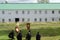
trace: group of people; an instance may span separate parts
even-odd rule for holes
[[[30,23],[26,23],[28,24],[26,26],[28,31],[26,35],[25,40],[31,40],[32,35],[31,34],[30,27]],[[23,37],[21,30],[19,32],[19,29],[17,25],[15,28],[15,32],[18,34],[16,36],[17,40],[22,40],[22,35]],[[15,37],[14,33],[15,35],[14,30],[13,30],[9,33],[8,37],[12,40],[14,40],[14,35]],[[36,35],[36,40],[41,40],[41,36],[38,31]]]
[[[31,31],[28,31],[26,35],[25,40],[31,40],[32,34],[31,36]],[[16,39],[14,38],[15,34],[14,36],[14,31],[13,30],[9,33],[8,37],[12,40]],[[16,35],[17,40],[22,40],[22,35],[23,37],[21,30],[20,31],[17,35],[17,37]],[[36,35],[36,40],[41,40],[41,36],[38,31]]]

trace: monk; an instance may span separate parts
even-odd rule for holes
[[[18,25],[17,27],[16,25],[15,30],[18,34],[19,30]]]
[[[27,30],[30,30],[30,23],[28,23],[26,24]]]
[[[15,29],[15,30],[18,34],[19,30],[19,23],[17,22]]]

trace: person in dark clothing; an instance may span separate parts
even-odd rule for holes
[[[13,40],[14,38],[14,31],[13,30],[9,33],[8,37]]]
[[[26,24],[27,30],[30,30],[30,23],[28,23]]]
[[[41,40],[41,36],[38,31],[36,35],[36,40]]]
[[[17,40],[22,40],[22,36],[21,29],[17,36]]]
[[[26,36],[26,40],[31,40],[31,33],[29,31]]]

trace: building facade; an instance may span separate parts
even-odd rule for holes
[[[49,3],[49,0],[37,0],[38,3]]]
[[[0,0],[0,2],[1,4],[6,3],[49,3],[49,0]]]
[[[59,22],[60,20],[60,4],[0,4],[0,22]]]

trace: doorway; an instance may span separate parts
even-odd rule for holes
[[[19,22],[19,18],[15,18],[15,22]]]

